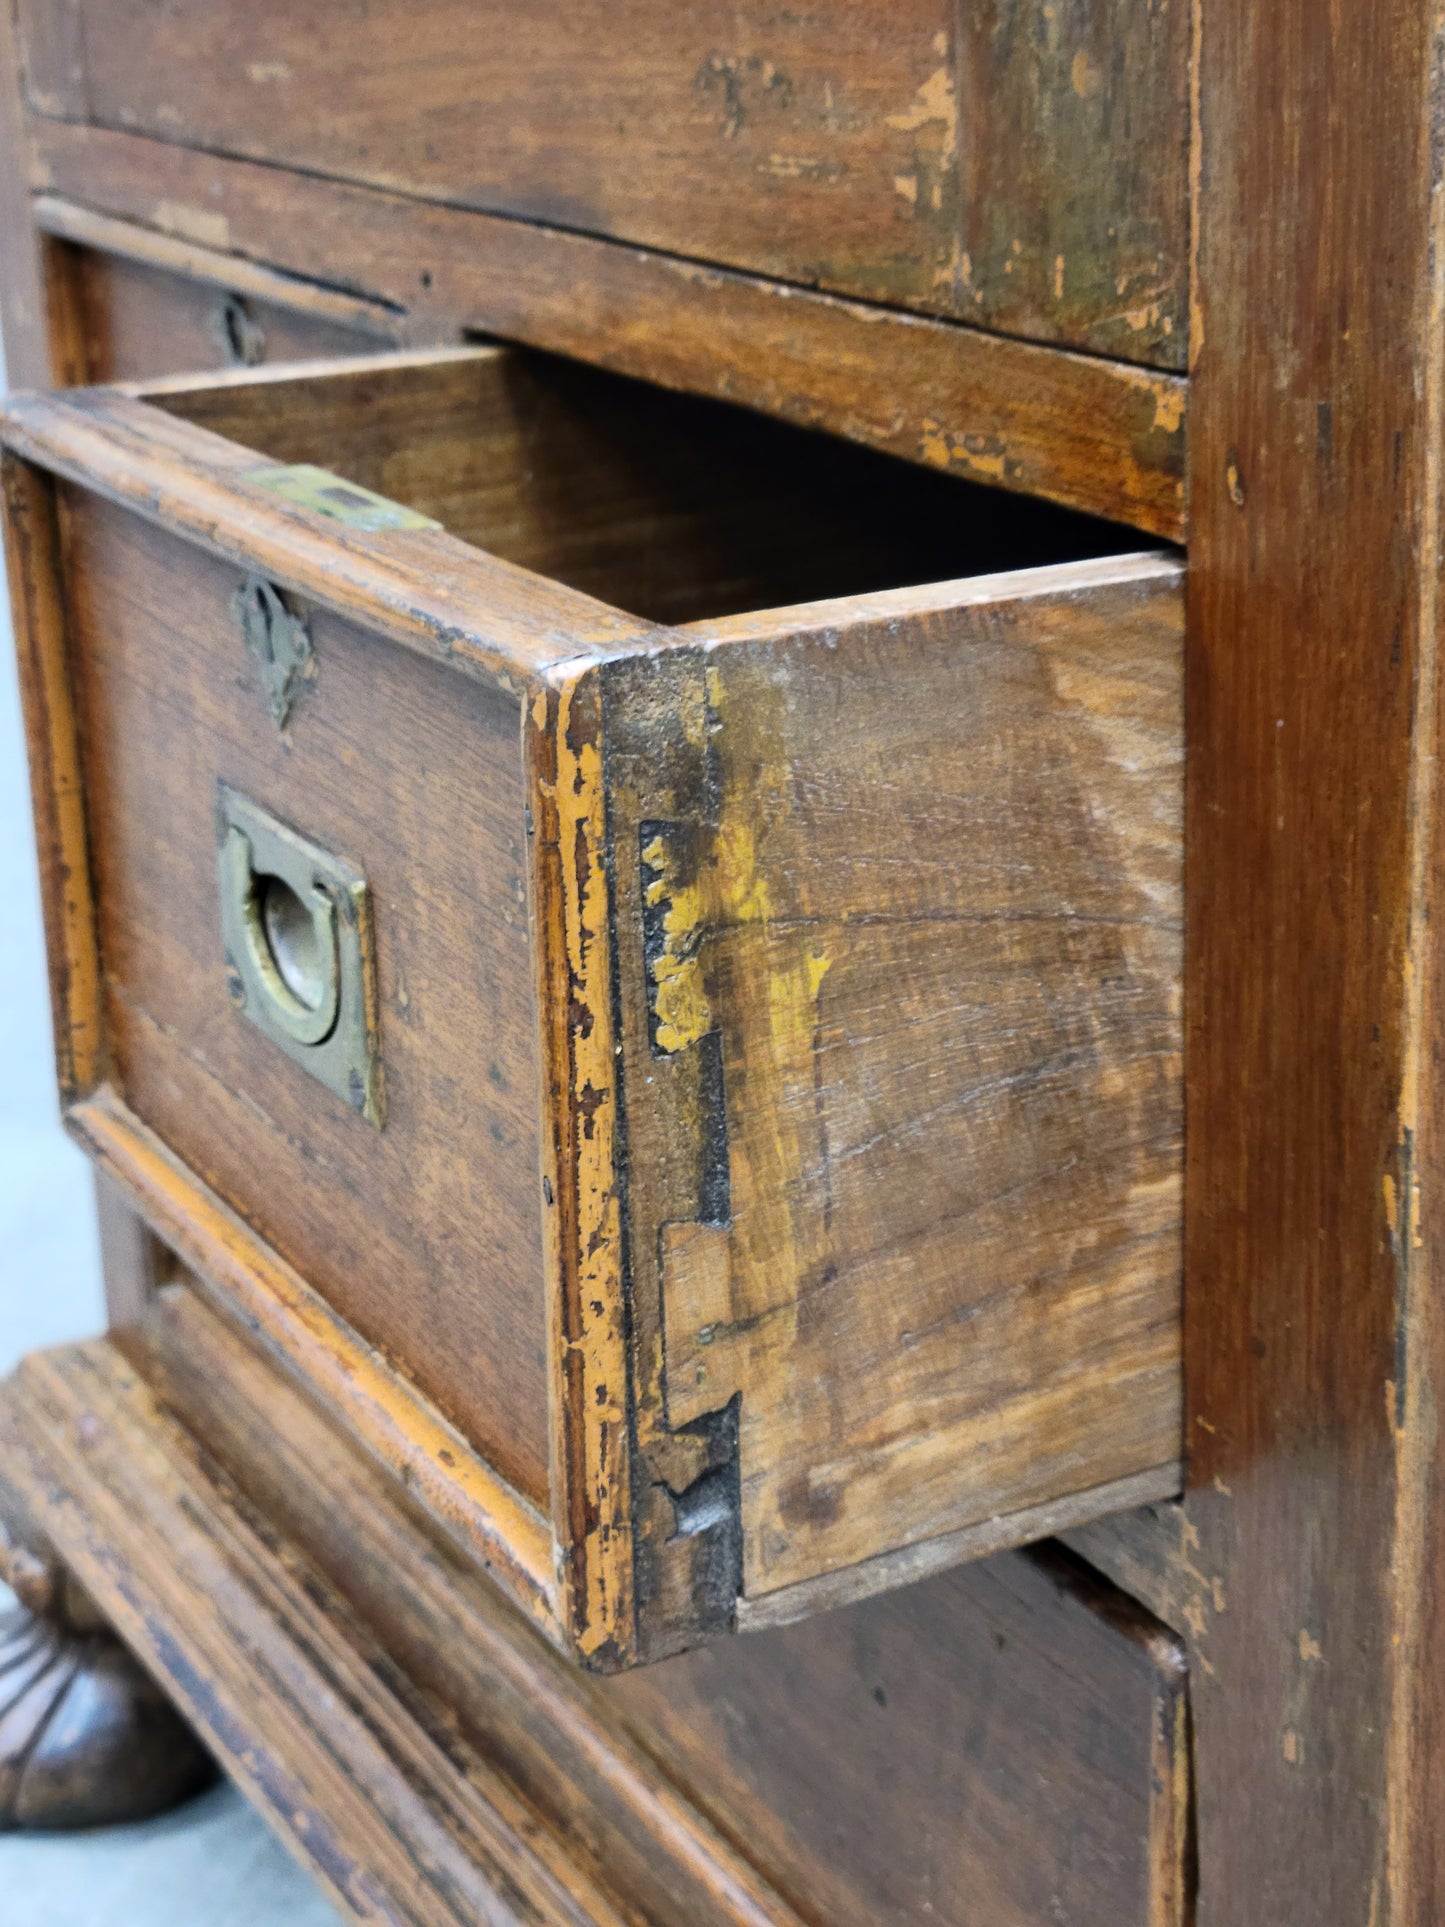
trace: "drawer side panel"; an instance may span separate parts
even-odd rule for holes
[[[1167,1494],[1180,1459],[1182,806],[1181,577],[1173,562],[1137,557],[824,606],[694,630],[712,642],[616,670],[607,713],[628,1145],[628,1207],[640,1440],[655,1481],[677,1497],[717,1462],[722,1416],[736,1411],[743,1606],[847,1570],[869,1591],[889,1577],[863,1568],[912,1546],[965,1556],[967,1534],[1038,1536],[1035,1508],[1108,1509],[1108,1488],[1149,1473]]]

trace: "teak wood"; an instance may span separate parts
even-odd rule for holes
[[[353,1426],[398,1462],[378,1401],[436,1438],[423,1484],[532,1609],[598,1666],[654,1657],[729,1628],[785,1619],[1178,1487],[1180,569],[1169,557],[1118,556],[967,578],[969,562],[1068,555],[1118,536],[738,414],[515,353],[483,349],[11,405],[13,539],[43,806],[75,848],[51,874],[65,1075],[76,1131],[217,1289],[230,1290],[333,1391]],[[371,1128],[233,1010],[218,932],[213,819],[218,783],[241,792],[364,872],[375,901],[385,1129]],[[260,571],[306,621],[313,665],[282,728],[262,699],[233,614],[238,583]],[[367,533],[268,491],[267,465],[327,460],[351,481],[404,499],[422,527]],[[542,1519],[556,1536],[556,1576],[536,1546]],[[36,545],[58,517],[64,560]],[[324,1373],[317,1343],[353,1360]]]
[[[521,340],[675,388],[722,397],[882,448],[920,462],[1118,519],[1168,540],[1183,536],[1187,387],[1181,375],[1093,355],[1050,350],[1017,338],[694,263],[580,234],[148,141],[128,134],[45,121],[31,123],[37,224],[72,237],[95,212],[108,218],[100,246],[115,252],[118,222],[135,231],[124,252],[152,260],[158,240],[269,264],[303,287],[341,288],[394,315],[397,339],[420,347],[485,334]]]
[[[418,10],[395,0],[356,12],[340,35],[325,4],[258,0],[241,11],[185,0],[160,14],[131,6],[22,0],[18,21],[29,103],[37,113],[627,242],[841,293],[957,316],[998,331],[1180,369],[1185,357],[1189,21],[1184,7],[1094,0],[1055,10],[1013,0],[959,9],[946,0],[832,0],[798,14],[761,5],[551,4],[526,11],[445,0]],[[402,61],[407,85],[387,84]]]
[[[854,1607],[809,1626],[763,1634],[608,1681],[591,1680],[554,1655],[356,1447],[183,1286],[169,1285],[124,1340],[130,1365],[106,1342],[29,1361],[2,1409],[6,1478],[349,1919],[644,1922],[660,1927],[857,1927],[891,1917],[1028,1927],[1051,1918],[1112,1927],[1181,1927],[1186,1915],[1188,1772],[1180,1646],[1146,1615],[1066,1559],[1017,1554]],[[205,1455],[177,1419],[205,1427]]]
[[[90,554],[155,480],[120,402],[66,428],[67,459],[30,448],[7,484],[24,560],[19,573],[63,1067],[76,1128],[108,1172],[113,1314],[139,1380],[110,1345],[31,1366],[8,1394],[3,1467],[58,1522],[132,1640],[201,1716],[217,1679],[268,1786],[252,1787],[358,1918],[375,1918],[376,1881],[410,1882],[408,1916],[447,1919],[454,1892],[486,1917],[1433,1927],[1443,1912],[1439,1559],[1437,827],[1444,19],[1438,6],[869,0],[797,12],[704,6],[509,15],[508,32],[469,39],[492,8],[378,4],[317,32],[318,10],[29,0],[0,13],[0,175],[10,377],[31,386],[181,372],[292,343],[414,348],[505,337],[1185,544],[1184,1438],[1189,1491],[1095,1523],[1010,1513],[1011,1529],[1063,1528],[1073,1551],[1178,1635],[1072,1569],[1042,1616],[1054,1555],[1004,1554],[840,1610],[598,1681],[516,1630],[476,1572],[485,1565],[544,1627],[556,1615],[553,1518],[504,1486],[454,1423],[125,1104],[107,1056],[81,803],[100,751],[70,731],[65,559],[53,498],[99,494]],[[824,870],[829,801],[855,809],[847,716],[825,784],[776,784],[835,636],[866,664],[890,623],[973,638],[983,700],[1005,701],[992,610],[940,607],[927,586],[961,569],[773,597],[796,516],[796,556],[819,557],[812,490],[769,494],[765,473],[748,569],[727,612],[705,600],[725,580],[674,464],[657,605],[593,640],[634,727],[647,695],[667,753],[622,759],[645,1024],[618,999],[624,1082],[640,1062],[684,1153],[634,1183],[625,1202],[654,1232],[627,1456],[675,1452],[671,1415],[736,1391],[739,1446],[767,1460],[737,1515],[776,1520],[789,1465],[790,1407],[825,1388],[768,1377],[774,1279],[755,1263],[765,1206],[738,1186],[724,1238],[702,1040],[746,1037],[721,1055],[740,1160],[782,1124],[792,1162],[778,1165],[787,1200],[817,1232],[817,1117],[797,1102],[798,1000],[747,1002],[751,945],[737,884],[775,878],[738,860],[748,834],[812,838],[850,943],[866,876]],[[243,542],[309,604],[403,644],[460,647],[464,674],[543,650],[534,601],[500,593],[503,648],[468,626],[470,562],[401,592],[368,546],[249,507]],[[476,465],[434,417],[432,482],[353,432],[340,371],[231,384],[177,381],[164,400],[182,426],[333,463],[442,519],[486,494]],[[911,1159],[860,1013],[927,1017],[926,980],[826,1027],[844,977],[837,931],[817,991],[813,1057],[858,1081],[830,1087],[835,1143],[866,1147],[896,1177],[880,1227],[930,1239]],[[518,489],[504,554],[613,611],[633,609],[586,488]],[[462,1724],[490,1774],[479,1810],[451,1754],[405,1809],[386,1763],[420,1758],[379,1671],[464,1709]],[[787,1335],[802,1357],[828,1333],[802,1315],[844,1300],[878,1255],[855,1198],[821,1238],[788,1247],[825,1266]],[[239,1661],[262,1637],[299,1698],[374,1666],[360,1723],[339,1731],[277,1718]],[[155,507],[194,564],[236,502],[224,463]],[[218,1638],[196,1604],[217,1539],[245,1540],[247,1601]],[[916,1344],[858,1383],[824,1422],[870,1438],[895,1367],[937,1387]],[[816,1541],[862,1488],[818,1461],[794,1496]],[[992,1114],[1053,1125],[1045,1086],[1000,1063]],[[720,693],[756,734],[755,770],[705,744]],[[1053,762],[1049,713],[995,776],[1043,777]],[[779,1587],[799,1608],[828,1604],[869,1561]],[[988,839],[939,836],[935,872],[976,867]],[[818,905],[772,935],[798,979]],[[1039,927],[992,928],[1014,962],[1037,975]],[[665,835],[674,794],[699,794],[704,837]],[[343,1597],[345,1630],[315,1663],[318,1600]],[[457,1885],[444,1891],[411,1846],[445,1836]],[[696,1577],[642,1562],[653,1596],[675,1604]],[[96,1405],[114,1416],[96,1467],[75,1445]],[[416,410],[430,378],[397,374],[397,410]],[[579,1491],[557,1543],[598,1521]],[[541,372],[531,391],[544,419],[563,391]],[[681,1449],[731,1449],[715,1424]],[[176,1104],[198,1143],[215,1119]]]

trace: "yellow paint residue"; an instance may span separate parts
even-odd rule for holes
[[[703,922],[703,903],[699,884],[679,882],[674,852],[662,836],[657,836],[643,849],[643,861],[654,874],[644,893],[649,908],[663,904],[663,947],[650,963],[655,1039],[658,1048],[672,1055],[697,1042],[715,1027],[703,980],[698,945]]]
[[[766,923],[771,915],[771,902],[766,880],[759,874],[755,840],[751,825],[733,812],[725,816],[715,838],[714,853],[719,904],[726,918],[732,923]]]
[[[563,1340],[581,1364],[585,1390],[577,1408],[582,1432],[579,1475],[585,1487],[587,1524],[584,1543],[576,1549],[582,1611],[581,1650],[590,1654],[615,1641],[625,1649],[633,1642],[630,1487],[626,1413],[627,1374],[620,1266],[620,1215],[613,1156],[615,1098],[605,869],[603,864],[604,812],[600,750],[587,731],[571,728],[576,685],[560,693],[555,729],[558,771],[555,795],[562,850],[563,932],[572,996],[589,1012],[590,1024],[569,1026],[570,1076],[574,1104],[588,1097],[587,1123],[574,1134],[574,1242],[562,1262],[576,1273],[577,1329]]]
[[[230,248],[229,224],[223,215],[181,203],[161,200],[153,210],[153,224],[162,230],[198,244],[223,249]]]
[[[976,476],[999,482],[1007,481],[1009,477],[1007,450],[997,446],[970,446],[967,440],[955,435],[934,420],[926,420],[921,424],[919,453],[924,461],[941,468],[957,466]]]
[[[951,73],[946,66],[938,68],[919,89],[911,106],[901,114],[887,117],[887,125],[900,133],[914,133],[931,126],[941,127],[941,158],[946,162],[953,159],[957,151],[958,129],[958,106]]]
[[[1169,434],[1177,433],[1182,425],[1186,400],[1186,386],[1181,380],[1168,381],[1161,379],[1154,384],[1155,412],[1153,426],[1157,429]]]
[[[949,439],[940,425],[932,420],[924,420],[921,429],[920,453],[924,461],[939,467],[948,468],[950,461],[950,450]]]

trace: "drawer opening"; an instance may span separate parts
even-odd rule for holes
[[[153,403],[282,463],[315,464],[433,519],[477,547],[645,619],[668,624],[1138,550],[1137,531],[714,401],[683,395],[538,352],[496,347],[403,363],[287,369],[283,378],[152,394]]]

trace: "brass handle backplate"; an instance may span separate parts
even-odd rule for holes
[[[306,1070],[378,1126],[383,1122],[369,897],[364,877],[344,860],[326,851],[223,783],[217,797],[218,868],[222,933],[231,1003]]]

